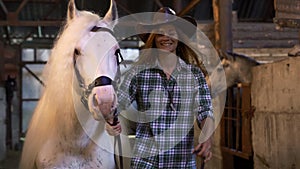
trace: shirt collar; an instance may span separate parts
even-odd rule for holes
[[[179,71],[181,71],[182,68],[186,70],[188,70],[188,64],[185,63],[182,59],[178,57],[178,61],[176,66],[176,70]],[[154,67],[155,66],[157,68],[162,69],[162,67],[159,63],[158,59],[156,59]]]

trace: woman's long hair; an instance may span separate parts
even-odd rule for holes
[[[199,55],[203,55],[191,42],[191,41],[181,30],[177,29],[176,30],[179,38],[178,39],[178,45],[176,49],[176,55],[179,57],[188,64],[191,64],[196,66],[200,68],[206,77],[208,73],[204,66],[203,62],[198,58],[203,58]],[[157,48],[155,43],[155,39],[157,35],[158,34],[153,31],[152,31],[149,36],[145,44],[142,48],[143,49],[136,63],[136,65],[149,64],[154,64],[156,60],[157,56],[156,50],[147,50],[145,49]]]

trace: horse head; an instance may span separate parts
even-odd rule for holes
[[[259,65],[259,62],[247,56],[231,52],[220,52],[221,58],[221,63],[225,72],[226,78],[227,87],[231,87],[233,85],[237,83],[251,83],[252,79],[252,72],[251,70],[253,66],[255,66]]]
[[[100,19],[96,22],[91,24],[88,29],[77,44],[74,50],[73,58],[75,74],[75,78],[77,79],[77,84],[81,91],[81,100],[84,105],[92,114],[96,120],[107,119],[113,118],[112,112],[116,107],[116,94],[113,85],[118,69],[118,58],[120,55],[120,51],[118,43],[113,33],[113,29],[117,22],[116,20],[118,17],[115,2],[111,0],[111,4],[109,9],[103,19]],[[74,0],[69,1],[67,16],[67,25],[80,16],[81,12],[77,10],[75,5]]]

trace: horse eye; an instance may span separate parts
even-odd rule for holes
[[[225,68],[229,67],[229,64],[225,64],[227,63],[223,64],[224,69]]]

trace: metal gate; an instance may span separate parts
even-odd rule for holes
[[[223,151],[235,156],[238,156],[245,159],[250,159],[252,156],[252,152],[251,129],[251,118],[255,109],[251,105],[251,95],[250,84],[239,84],[232,87],[228,88],[227,93],[227,98],[225,107],[223,115],[221,122],[221,146]]]

